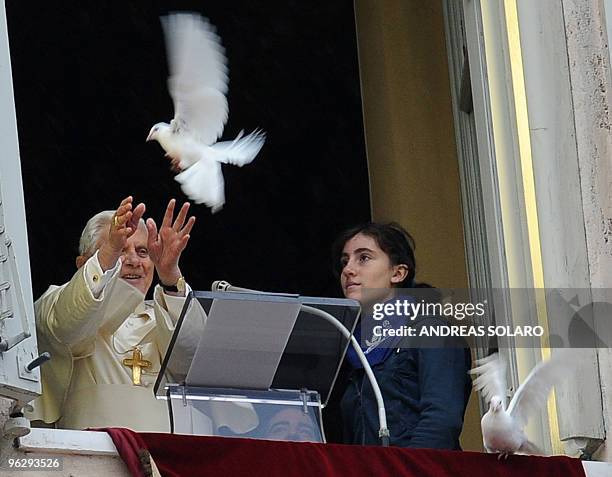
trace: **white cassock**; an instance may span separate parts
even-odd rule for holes
[[[59,428],[72,429],[84,429],[90,427],[126,427],[143,432],[169,432],[168,407],[166,401],[155,399],[153,389],[164,355],[186,298],[167,295],[160,286],[155,287],[153,303],[145,302],[143,293],[118,277],[121,266],[119,260],[113,269],[103,273],[95,253],[76,273],[69,282],[61,286],[51,286],[35,303],[37,333],[39,352],[49,351],[53,359],[42,366],[42,396],[33,402],[34,411],[26,416],[30,419],[53,423]],[[238,433],[244,433],[257,426],[259,420],[250,406],[236,406],[223,412],[214,413],[215,423],[205,416],[200,419],[210,421],[210,430],[225,426]],[[180,334],[192,338],[191,342],[175,343],[175,352],[192,354],[204,327],[206,315],[197,301],[193,300],[183,325],[194,328],[192,332]],[[123,361],[134,358],[135,349],[151,365],[141,368],[141,385],[134,385],[133,369]]]

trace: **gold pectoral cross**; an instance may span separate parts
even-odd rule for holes
[[[137,348],[133,350],[132,359],[126,358],[122,360],[123,365],[127,366],[132,368],[132,377],[134,385],[141,385],[141,369],[150,367],[153,365],[150,361],[142,359],[142,352]]]

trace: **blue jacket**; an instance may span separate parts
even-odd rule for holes
[[[455,343],[443,348],[398,348],[384,361],[374,365],[373,369],[384,399],[390,436],[390,444],[394,446],[418,448],[460,449],[459,438],[462,428],[464,415],[471,389],[471,381],[467,373],[471,365],[471,357],[469,348],[456,347]],[[347,388],[342,398],[341,407],[343,422],[344,442],[365,445],[380,445],[378,434],[379,425],[377,405],[373,391],[363,369],[352,370]]]

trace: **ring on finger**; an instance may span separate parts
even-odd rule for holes
[[[114,215],[113,218],[113,225],[116,227],[120,226],[119,225],[119,221],[117,215]]]

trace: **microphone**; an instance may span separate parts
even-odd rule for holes
[[[211,290],[212,291],[230,292],[249,293],[262,294],[266,292],[264,292],[251,289],[243,288],[232,285],[226,281],[222,280],[217,280],[212,283]]]
[[[229,292],[244,293],[277,296],[294,298],[298,298],[300,296],[297,294],[287,293],[271,292],[267,292],[259,290],[244,288],[232,285],[228,282],[223,280],[217,280],[212,283],[211,291],[216,292]]]

